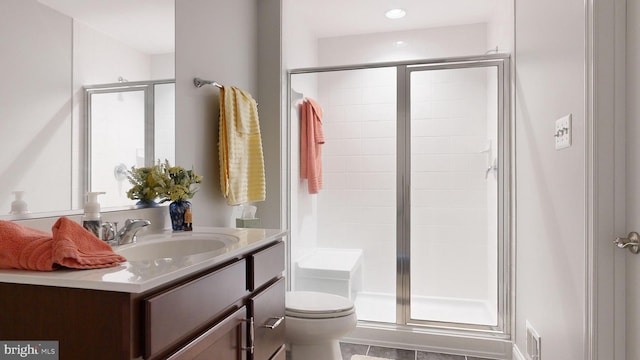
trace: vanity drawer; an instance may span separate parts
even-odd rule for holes
[[[145,358],[153,358],[169,350],[188,338],[193,336],[195,332],[200,331],[218,317],[233,304],[247,294],[246,285],[242,279],[246,279],[246,260],[240,260],[204,276],[173,288],[144,300],[145,316]]]
[[[267,360],[272,359],[273,355],[278,351],[284,342],[285,338],[285,279],[281,277],[278,281],[251,298],[250,302],[252,315],[254,319],[255,334],[254,347],[255,345],[254,360]]]
[[[273,279],[281,276],[285,268],[285,249],[284,242],[282,241],[249,256],[249,266],[250,264],[248,288],[251,292]]]
[[[166,360],[189,360],[230,359],[238,360],[246,358],[246,326],[247,312],[245,306],[226,317],[172,355]]]

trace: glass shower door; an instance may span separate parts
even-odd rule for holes
[[[293,291],[319,291],[337,294],[354,299],[359,322],[390,324],[420,328],[453,329],[478,333],[500,334],[508,332],[509,306],[508,288],[509,248],[509,124],[508,57],[485,56],[471,59],[440,59],[418,64],[386,64],[364,68],[359,67],[303,69],[291,74],[291,177],[290,181],[291,207],[290,277]],[[325,140],[323,151],[324,188],[317,194],[308,194],[305,181],[299,179],[300,107],[304,98],[316,98],[324,110],[323,125]],[[344,256],[357,253],[355,262]]]
[[[406,137],[407,166],[401,171],[408,179],[403,232],[399,246],[400,252],[406,253],[409,262],[405,264],[403,297],[407,306],[399,312],[405,323],[464,328],[502,329],[500,313],[504,306],[503,261],[503,232],[499,229],[501,174],[500,161],[504,152],[502,126],[498,123],[504,119],[501,97],[502,89],[499,85],[498,65],[481,62],[466,64],[447,64],[424,66],[407,66],[405,74],[407,121],[403,132]]]

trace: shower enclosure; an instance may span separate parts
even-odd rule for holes
[[[500,55],[325,68],[296,69],[289,72],[290,98],[288,135],[290,159],[289,199],[291,239],[289,243],[289,277],[291,289],[332,292],[351,297],[355,302],[360,326],[371,324],[391,324],[408,328],[503,336],[509,333],[509,226],[510,192],[509,57]],[[311,196],[299,174],[300,103],[310,97],[322,106],[325,143],[321,145],[324,188]]]

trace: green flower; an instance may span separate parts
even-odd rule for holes
[[[135,200],[148,201],[155,201],[155,199],[160,198],[160,202],[173,201],[182,201],[193,198],[198,189],[191,186],[202,182],[202,177],[194,172],[194,170],[186,170],[182,167],[178,166],[171,166],[167,159],[163,164],[159,159],[157,164],[151,167],[131,168],[127,177],[133,186],[127,193],[128,198]]]
[[[164,186],[162,183],[162,164],[159,163],[151,167],[142,167],[140,168],[132,167],[128,173],[127,177],[132,186],[127,192],[127,197],[133,200],[138,200],[146,202],[154,201],[159,195],[158,189]]]
[[[182,167],[178,166],[171,166],[167,159],[165,160],[163,167],[163,185],[159,191],[159,195],[162,199],[161,202],[172,201],[182,201],[193,198],[198,189],[191,186],[202,182],[202,177],[198,175],[192,170],[186,170]]]

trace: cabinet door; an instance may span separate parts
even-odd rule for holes
[[[209,329],[168,358],[170,360],[209,360],[213,359],[226,360],[246,360],[246,328],[247,310],[244,306]]]
[[[250,301],[252,314],[254,319],[255,333],[254,348],[253,360],[269,360],[281,347],[284,343],[285,329],[285,283],[284,278],[280,278],[279,280],[253,297]]]

